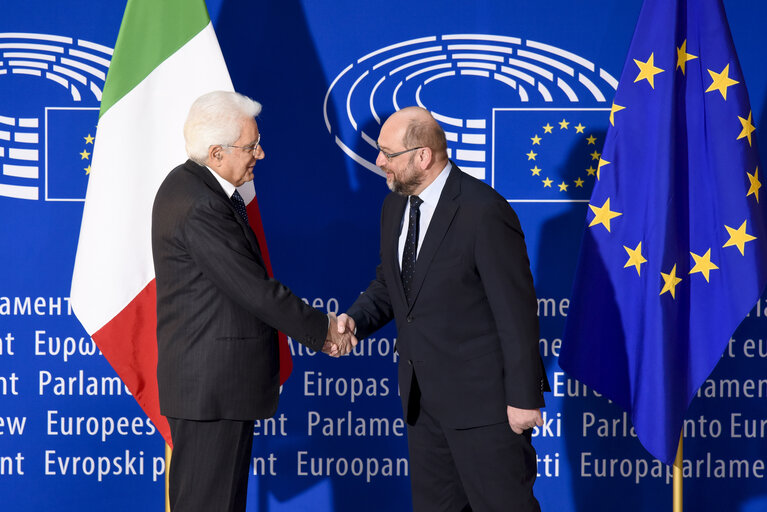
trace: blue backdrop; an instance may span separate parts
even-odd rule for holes
[[[585,215],[612,100],[641,5],[640,1],[459,2],[279,1],[210,0],[208,6],[236,89],[264,103],[259,122],[267,157],[258,167],[255,182],[276,276],[315,307],[341,313],[367,285],[377,264],[379,207],[388,190],[372,164],[380,122],[397,108],[420,103],[436,113],[448,134],[451,156],[461,167],[489,182],[512,202],[525,230],[539,303],[541,346],[553,392],[548,395],[544,426],[534,433],[540,468],[535,490],[544,510],[652,510],[671,507],[670,469],[653,460],[632,435],[631,425],[620,410],[562,373],[557,360]],[[86,74],[102,83],[126,2],[30,0],[0,6],[0,381],[0,493],[3,510],[159,510],[163,505],[163,442],[72,315],[67,301],[99,100],[91,90],[76,93],[45,74],[56,65],[58,75]],[[293,345],[295,370],[284,389],[276,420],[256,424],[248,510],[270,511],[409,510],[410,502],[406,445],[396,382],[395,329],[391,325],[362,342],[353,356],[335,361]],[[767,417],[767,303],[764,297],[734,335],[729,348],[686,415],[686,510],[767,511],[765,476]],[[757,140],[767,148],[760,126],[767,113],[767,72],[763,66],[767,5],[729,0],[724,4],[750,94]],[[57,56],[52,47],[65,47],[68,57]],[[82,49],[100,59],[82,59]]]

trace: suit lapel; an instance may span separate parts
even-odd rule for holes
[[[234,211],[235,217],[243,229],[247,239],[251,246],[254,251],[258,257],[262,266],[264,266],[263,258],[258,240],[250,225],[246,222],[234,208],[234,206],[229,198],[227,198],[233,211]]]
[[[460,192],[460,180],[462,172],[454,163],[441,194],[440,198],[426,233],[423,244],[418,253],[412,287],[412,301],[408,306],[408,312],[412,309],[425,278],[429,267],[456,213],[458,206],[456,199]]]
[[[261,265],[264,266],[263,258],[257,238],[251,227],[245,221],[235,209],[231,200],[226,194],[217,181],[212,175],[209,169],[190,160],[188,160],[185,165],[190,171],[201,179],[211,191],[214,194],[224,199],[231,210],[235,218],[242,228],[248,241],[258,258]]]

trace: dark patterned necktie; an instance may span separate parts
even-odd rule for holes
[[[237,213],[242,217],[246,224],[248,224],[248,217],[245,203],[243,199],[236,189],[231,197],[231,200]]]
[[[407,235],[403,252],[401,271],[401,277],[406,297],[409,303],[412,283],[414,274],[417,252],[417,245],[419,237],[419,222],[420,214],[419,209],[420,205],[423,201],[417,196],[410,196],[410,205],[408,227]]]
[[[245,222],[252,233],[249,222],[245,203],[243,199],[236,189],[230,199],[235,209]],[[258,239],[258,235],[254,235],[255,245],[257,248],[259,253],[261,253],[260,247],[261,243]]]

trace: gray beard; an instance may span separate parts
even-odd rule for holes
[[[398,180],[395,176],[392,176],[391,180],[387,178],[386,182],[388,187],[391,191],[406,197],[412,195],[415,190],[422,184],[423,180],[422,176],[415,172],[411,175],[402,181]],[[412,165],[412,156],[409,164]]]
[[[416,177],[406,182],[402,182],[392,178],[392,181],[387,180],[387,185],[390,190],[398,194],[406,197],[412,195],[415,190],[421,184],[422,180]]]

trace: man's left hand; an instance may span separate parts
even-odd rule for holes
[[[510,427],[517,434],[522,434],[524,430],[543,425],[543,420],[539,409],[521,409],[510,406],[507,406],[507,416]]]

